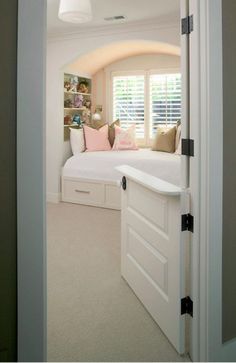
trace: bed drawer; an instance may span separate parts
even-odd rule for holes
[[[105,196],[104,185],[102,184],[97,183],[85,182],[69,180],[64,180],[63,185],[63,200],[76,203],[98,205],[102,205],[104,202]]]

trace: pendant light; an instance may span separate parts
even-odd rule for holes
[[[67,22],[74,23],[84,23],[90,21],[92,18],[92,12],[90,0],[60,0],[60,4],[58,16],[60,20]]]

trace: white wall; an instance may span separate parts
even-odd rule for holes
[[[180,71],[180,56],[158,54],[154,54],[150,55],[142,55],[130,57],[113,63],[96,73],[93,77],[93,105],[103,105],[103,119],[110,123],[112,122],[111,97],[111,87],[110,89],[111,82],[112,72],[127,71],[149,71],[153,70],[163,72],[171,72]]]
[[[176,46],[180,45],[179,24],[171,24],[158,26],[158,24],[152,24],[143,26],[129,27],[122,26],[121,28],[117,27],[113,29],[104,30],[88,33],[84,33],[81,35],[68,35],[60,39],[49,39],[47,50],[47,116],[46,120],[47,124],[47,189],[48,200],[55,201],[59,200],[60,190],[60,178],[61,168],[64,162],[63,149],[63,93],[63,77],[64,67],[71,63],[79,57],[100,47],[116,42],[131,40],[140,40],[155,41],[170,44]]]

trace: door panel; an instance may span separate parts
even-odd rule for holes
[[[127,256],[143,273],[147,275],[153,284],[156,285],[156,288],[166,294],[168,293],[167,275],[168,261],[158,250],[152,247],[148,241],[144,239],[131,228],[129,226],[128,230],[127,243]]]
[[[159,194],[134,181],[127,179],[127,189],[122,192],[122,236],[121,259],[121,269],[122,275],[149,312],[170,341],[179,353],[184,353],[185,349],[184,340],[185,318],[181,314],[180,303],[184,293],[184,260],[183,245],[181,239],[181,196],[171,196]]]
[[[156,226],[156,227],[161,229],[163,232],[167,232],[167,203],[166,199],[165,199],[160,196],[154,194],[150,191],[146,189],[146,190],[137,184],[136,184],[134,189],[133,186],[134,183],[130,180],[130,187],[128,197],[129,206],[135,210],[141,215],[146,216],[144,217]],[[151,212],[154,207],[155,209],[158,204],[155,215]]]

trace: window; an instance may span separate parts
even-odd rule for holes
[[[137,139],[148,145],[155,135],[158,125],[175,125],[177,121],[181,119],[181,76],[179,73],[159,74],[151,74],[147,72],[139,75],[113,75],[113,120],[120,119],[121,127],[127,128],[133,124],[136,124],[136,131]]]
[[[127,128],[135,123],[136,125],[136,132],[137,138],[142,139],[144,138],[144,108],[145,100],[144,87],[145,79],[144,75],[137,75],[133,76],[122,76],[114,77],[113,82],[113,119],[119,119],[121,123],[121,127]]]
[[[150,120],[151,124],[149,129],[150,133],[150,138],[153,138],[159,125],[175,125],[177,121],[181,119],[181,74],[162,74],[160,75],[150,75]]]

